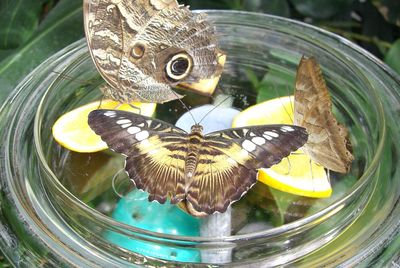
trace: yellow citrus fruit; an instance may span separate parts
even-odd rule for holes
[[[152,116],[157,105],[153,103],[144,103],[134,102],[130,104],[123,104],[118,107],[119,103],[111,100],[103,100],[100,107],[100,101],[90,103],[68,112],[59,117],[52,127],[53,136],[59,144],[68,149],[76,152],[87,153],[100,151],[106,149],[107,145],[101,140],[100,136],[96,135],[91,129],[88,124],[88,114],[93,110],[101,108],[102,109],[115,109],[128,111],[136,113],[139,113],[138,107],[142,115]]]
[[[267,185],[276,189],[293,194],[304,196],[319,198],[329,197],[332,193],[332,189],[326,173],[323,167],[314,162],[300,149],[270,168],[263,168],[258,171],[258,180]],[[293,124],[293,96],[287,96],[266,101],[250,107],[237,115],[233,121],[233,127],[240,127],[253,125],[274,124]]]

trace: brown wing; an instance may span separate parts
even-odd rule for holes
[[[173,204],[185,199],[184,172],[187,138],[186,132],[162,121],[128,112],[113,110],[95,110],[90,113],[88,122],[90,127],[106,142],[110,149],[127,156],[125,165],[125,169],[129,176],[135,184],[137,188],[149,192],[149,201],[155,200],[163,204],[169,196]]]
[[[125,103],[133,101],[152,102],[160,103],[183,97],[171,91],[170,86],[180,82],[194,82],[217,75],[222,71],[217,61],[219,51],[214,28],[206,19],[205,14],[194,14],[187,7],[181,6],[174,0],[123,0],[119,1],[99,0],[84,0],[85,31],[90,52],[97,68],[103,77],[111,87],[103,91],[106,96]],[[174,76],[176,80],[170,79],[166,70],[169,65],[175,71],[181,71],[188,75],[180,76]],[[191,60],[188,65],[182,64],[182,58],[174,56],[183,54],[188,55]],[[187,72],[180,70],[184,67],[187,68]]]
[[[200,154],[194,178],[189,186],[186,199],[186,203],[189,213],[195,216],[205,216],[217,212],[224,213],[230,204],[238,200],[253,186],[257,179],[257,169],[249,169],[237,162],[227,155],[218,150],[211,148],[204,148]]]
[[[261,167],[269,167],[279,162],[291,152],[296,150],[304,144],[307,140],[307,134],[303,128],[295,126],[281,125],[270,125],[266,126],[257,126],[249,128],[241,128],[231,129],[213,133],[206,135],[199,156],[197,167],[192,181],[189,185],[187,195],[187,207],[189,212],[196,216],[202,216],[218,212],[225,212],[229,205],[238,200],[253,186],[257,179],[257,169]]]
[[[332,104],[329,92],[319,66],[314,58],[307,58],[303,57],[300,62],[297,72],[294,101],[294,124],[304,127],[310,135],[305,146],[306,151],[312,160],[322,165],[326,168],[338,172],[345,173],[349,171],[351,163],[354,158],[351,152],[351,147],[346,128],[342,125],[338,123],[332,112]]]

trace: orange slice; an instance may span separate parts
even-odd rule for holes
[[[268,169],[264,168],[260,169],[258,173],[258,180],[271,187],[289,193],[304,196],[319,198],[325,198],[330,196],[332,192],[331,186],[324,168],[311,160],[308,155],[304,154],[300,149],[281,161],[279,164],[275,165]],[[266,101],[250,107],[236,116],[233,122],[233,127],[240,127],[253,125],[274,124],[293,124],[293,96],[287,96]]]
[[[64,147],[72,151],[84,153],[88,153],[95,152],[107,149],[107,145],[101,140],[100,136],[96,135],[91,129],[88,124],[88,115],[91,111],[99,108],[103,109],[115,109],[128,111],[138,113],[139,110],[133,107],[137,107],[139,108],[142,115],[152,116],[156,108],[156,104],[150,103],[142,103],[134,102],[130,104],[123,104],[118,107],[119,103],[111,100],[102,100],[100,108],[100,101],[93,102],[80,107],[66,113],[56,120],[52,128],[53,136],[58,143]]]

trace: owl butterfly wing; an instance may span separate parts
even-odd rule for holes
[[[111,87],[104,91],[105,95],[121,102],[140,101],[160,103],[182,97],[170,90],[170,85],[183,82],[195,82],[199,80],[220,74],[222,70],[217,61],[219,51],[214,30],[210,23],[206,21],[204,14],[194,14],[187,7],[179,6],[175,0],[138,0],[134,1],[122,0],[114,4],[108,0],[85,0],[84,11],[86,34],[92,56],[97,67],[102,75]]]
[[[184,167],[185,155],[187,151],[187,134],[182,130],[162,121],[128,112],[113,110],[95,110],[90,113],[88,121],[89,125],[95,133],[101,136],[102,140],[106,142],[110,149],[127,156],[125,165],[125,169],[129,176],[135,184],[137,188],[149,192],[149,201],[155,200],[163,204],[169,196],[172,203],[177,203],[185,198],[184,182]]]
[[[122,103],[128,103],[134,101],[163,103],[181,97],[180,95],[173,93],[168,85],[157,81],[135,65],[130,62],[130,51],[128,51],[128,44],[132,44],[133,39],[145,23],[159,11],[148,2],[143,0],[133,1],[122,0],[115,4],[108,0],[84,0],[84,21],[86,37],[91,55],[96,67],[108,85],[101,89],[106,98],[110,98]],[[160,6],[159,0],[156,6]]]
[[[202,216],[216,212],[225,212],[229,205],[238,200],[250,189],[257,179],[257,173],[256,169],[263,167],[269,167],[280,162],[285,157],[303,145],[307,140],[307,134],[304,128],[295,126],[281,125],[269,125],[267,126],[258,126],[232,129],[216,132],[206,135],[199,156],[196,172],[188,188],[186,205],[189,212],[194,215],[198,216]]]
[[[351,145],[348,136],[347,129],[337,121],[332,111],[332,102],[324,79],[320,67],[314,58],[308,58],[303,57],[300,62],[297,72],[295,87],[294,106],[294,124],[301,126],[307,129],[309,137],[305,147],[306,152],[308,153],[312,160],[322,165],[326,168],[337,172],[346,173],[350,170],[350,165],[354,158],[351,152]]]

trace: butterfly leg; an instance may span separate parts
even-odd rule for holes
[[[102,105],[102,103],[105,97],[103,94],[100,100],[100,102],[97,108],[98,109],[100,109]]]
[[[311,178],[312,180],[313,192],[317,191],[315,189],[314,181],[314,178],[312,166],[312,161],[313,160],[309,159],[309,163]]]
[[[121,198],[125,197],[124,196],[124,195],[119,192],[116,185],[116,181],[118,178],[118,177],[121,173],[121,172],[125,171],[123,167],[122,170],[121,168],[118,172],[117,171],[114,175],[112,179],[112,188],[115,194]]]
[[[284,158],[288,161],[288,170],[286,174],[284,175],[289,175],[291,171],[292,166],[290,161],[289,157]]]
[[[138,114],[141,114],[141,110],[140,107],[134,106],[133,104],[129,103],[129,106],[133,108],[133,109],[137,109],[138,110]]]
[[[330,179],[330,171],[331,170],[327,169],[327,177],[329,184],[331,184]]]

